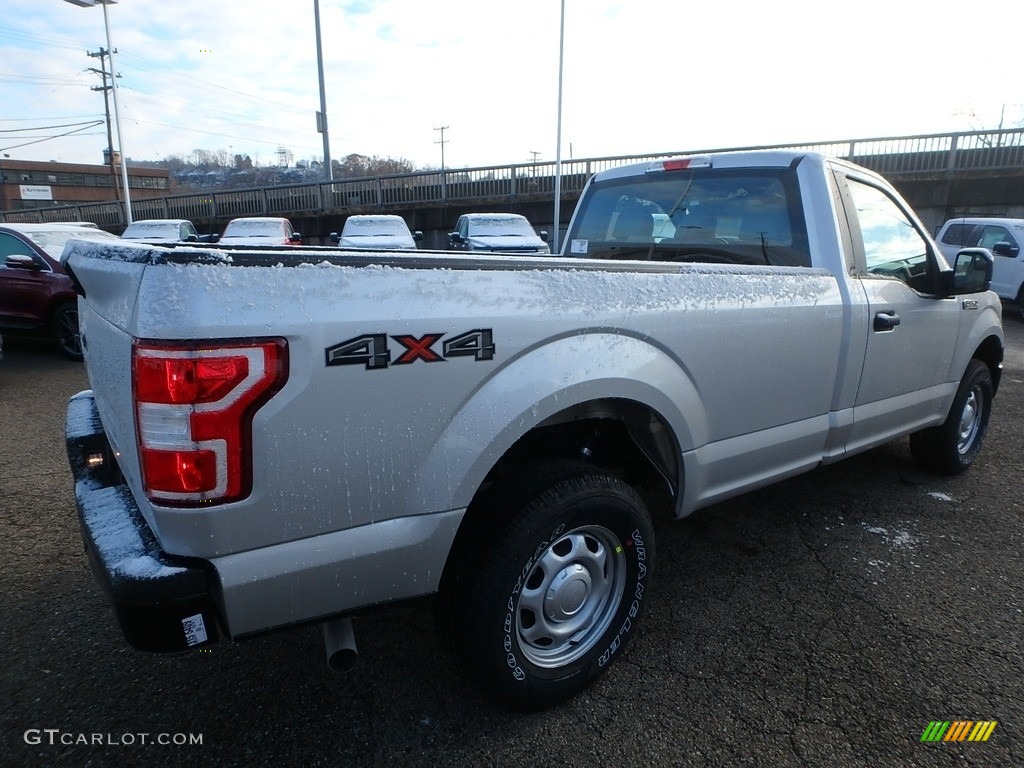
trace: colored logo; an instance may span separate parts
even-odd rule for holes
[[[974,742],[983,742],[988,740],[997,725],[997,721],[931,721],[922,734],[920,742],[961,742],[965,741]]]

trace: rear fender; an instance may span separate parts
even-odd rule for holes
[[[654,410],[673,433],[677,446],[684,452],[707,441],[708,429],[705,409],[690,376],[683,365],[663,349],[645,340],[608,331],[597,331],[560,338],[523,352],[479,386],[468,398],[428,454],[419,475],[419,507],[431,510],[467,507],[488,473],[518,440],[546,420],[565,410],[596,400],[618,399],[636,402]]]

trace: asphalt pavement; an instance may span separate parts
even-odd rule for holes
[[[952,479],[929,475],[913,467],[905,440],[699,512],[681,522],[667,520],[664,499],[651,495],[658,545],[654,593],[641,629],[621,659],[586,693],[557,709],[525,715],[494,709],[466,682],[441,648],[429,602],[386,608],[355,620],[361,658],[355,671],[341,676],[328,672],[319,628],[296,629],[240,644],[223,642],[202,651],[156,656],[127,648],[82,552],[62,434],[66,399],[88,385],[84,369],[37,342],[7,339],[0,365],[0,677],[0,765],[303,766],[1024,766],[1024,503],[1021,492],[1024,456],[1024,321],[1009,307],[1004,315],[1008,345],[1006,368],[981,458],[967,474]],[[921,741],[932,722],[996,723],[986,741]]]

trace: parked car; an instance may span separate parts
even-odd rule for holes
[[[199,242],[201,238],[192,222],[188,220],[174,219],[150,219],[135,221],[129,225],[121,235],[122,239],[146,242],[161,243],[190,242]]]
[[[117,236],[94,227],[77,224],[1,224],[0,229],[0,304],[0,328],[11,332],[51,336],[57,343],[62,353],[70,359],[82,360],[82,350],[79,336],[77,296],[71,281],[59,261],[65,244],[70,239],[108,240],[119,241]]]
[[[339,244],[342,248],[387,250],[394,249],[416,249],[416,243],[422,239],[422,231],[411,232],[404,219],[397,215],[352,215],[347,218],[341,233],[331,233],[330,242]]]
[[[302,235],[295,231],[291,223],[287,218],[275,217],[246,217],[233,219],[229,222],[223,234],[219,239],[220,243],[230,245],[300,245],[302,241]]]
[[[967,247],[986,247],[992,252],[994,259],[991,289],[1005,301],[1015,301],[1024,317],[1024,256],[1020,247],[1024,239],[1024,219],[985,217],[963,217],[947,220],[940,230],[937,237],[939,248],[950,262],[960,249]]]
[[[548,236],[546,231],[541,231],[539,237],[527,219],[522,215],[507,213],[470,213],[459,217],[455,230],[449,233],[449,245],[451,249],[474,251],[495,251],[509,253],[550,253],[550,247],[546,241]]]

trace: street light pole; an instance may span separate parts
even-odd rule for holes
[[[553,229],[553,252],[556,254],[560,253],[560,239],[559,235],[560,225],[561,170],[562,101],[563,66],[564,52],[565,0],[561,0],[559,50],[558,83],[557,123],[556,136],[556,150]]]
[[[330,153],[328,125],[326,107],[325,85],[321,36],[319,4],[318,0],[314,0],[314,7],[316,42],[319,82],[320,110],[317,115],[317,130],[323,134],[323,145],[324,163],[327,169],[327,181],[333,181],[333,171]]]
[[[110,60],[111,80],[114,110],[118,137],[118,152],[121,158],[121,171],[124,196],[126,224],[131,224],[133,220],[127,166],[123,143],[123,134],[120,117],[116,69],[114,61],[114,48],[111,42],[111,38],[107,6],[117,2],[117,0],[65,0],[65,2],[81,7],[92,7],[99,3],[103,7],[104,23],[108,54]]]

